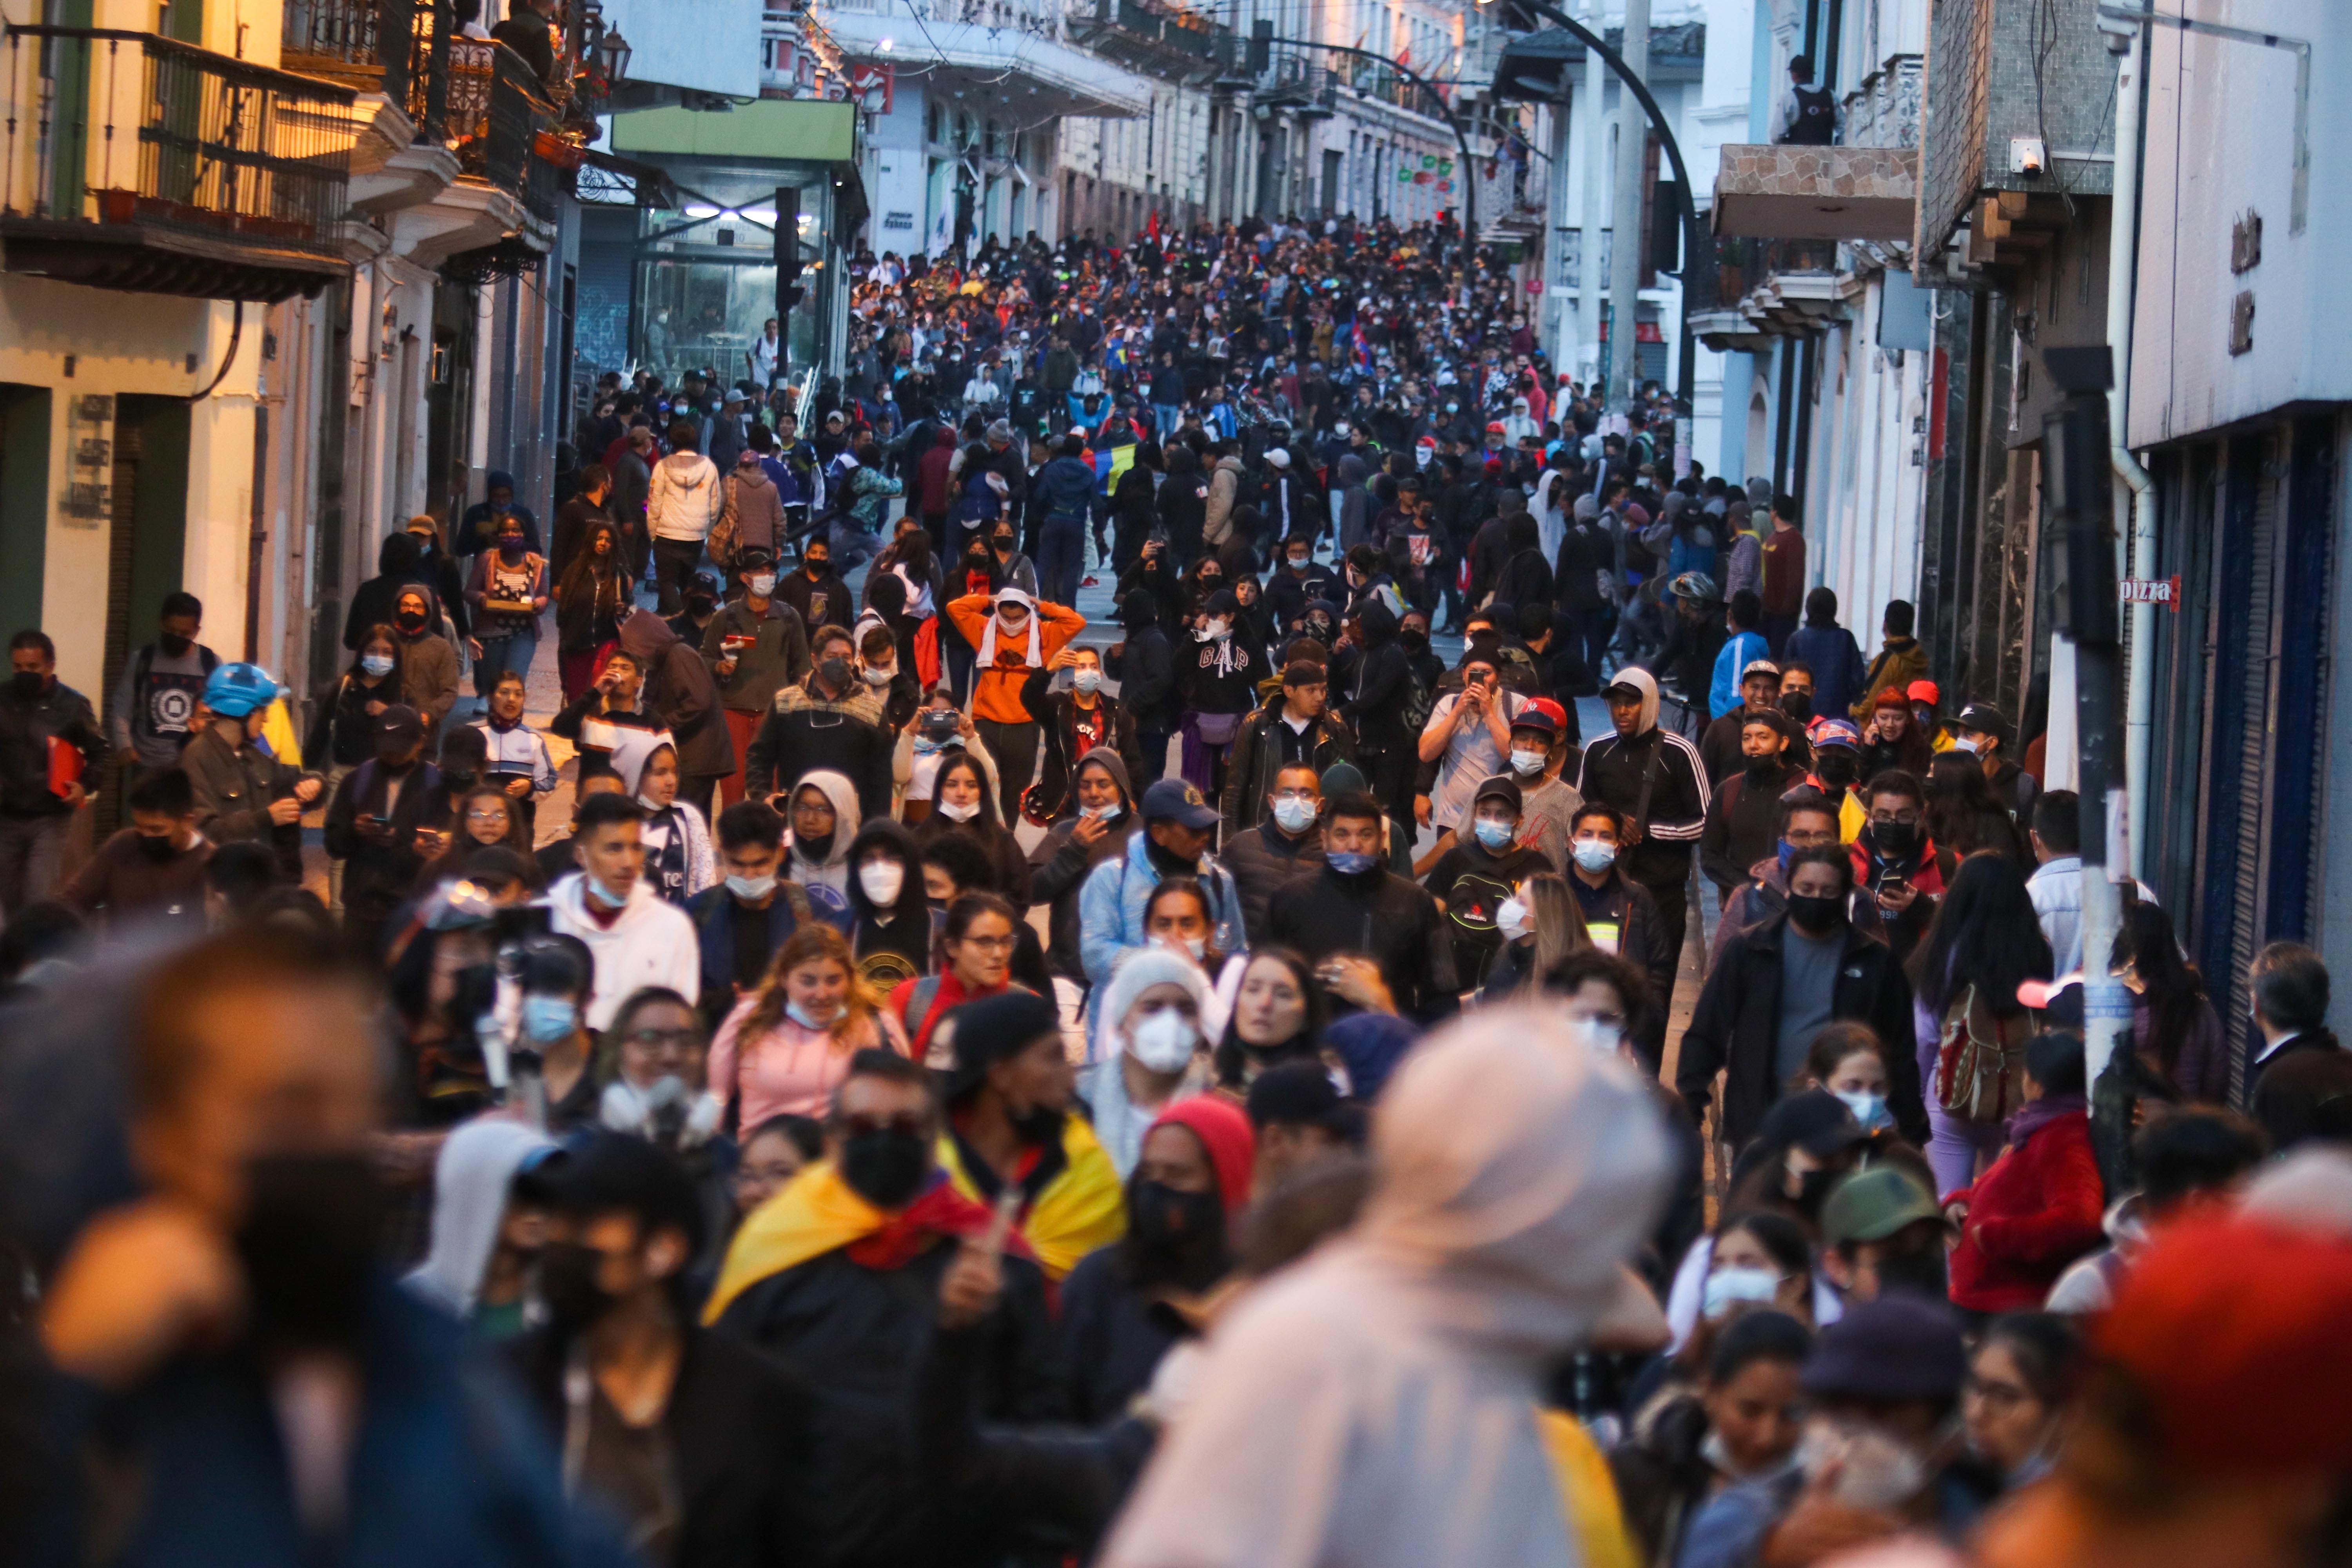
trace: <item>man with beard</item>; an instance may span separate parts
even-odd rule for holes
[[[821,1554],[802,1484],[815,1449],[814,1394],[801,1376],[743,1343],[695,1324],[686,1299],[688,1267],[700,1251],[705,1218],[695,1185],[674,1158],[641,1137],[599,1131],[571,1146],[556,1168],[538,1282],[550,1321],[512,1346],[513,1363],[562,1448],[574,1487],[602,1504],[646,1561],[688,1568],[815,1563]]]
[[[1701,871],[1717,888],[1719,910],[1748,879],[1749,867],[1772,851],[1779,826],[1782,795],[1803,782],[1805,772],[1788,758],[1795,726],[1777,710],[1767,708],[1741,714],[1741,766],[1723,776],[1711,795],[1699,850]]]
[[[957,1561],[955,1531],[939,1489],[915,1462],[919,1439],[907,1415],[917,1366],[908,1348],[926,1342],[937,1320],[941,1278],[957,1260],[961,1244],[987,1233],[991,1214],[952,1184],[933,1161],[940,1121],[923,1066],[878,1048],[856,1052],[832,1102],[823,1158],[809,1164],[747,1220],[732,1244],[702,1320],[776,1356],[814,1387],[824,1442],[815,1451],[805,1479],[829,1562],[856,1568],[916,1567]],[[1013,1246],[1002,1259],[1003,1285],[977,1376],[982,1419],[1032,1423],[1059,1415],[1044,1276],[1025,1246]]]
[[[382,1218],[371,1151],[382,1094],[373,979],[309,931],[278,923],[225,932],[166,959],[138,987],[124,1056],[129,1140],[143,1190],[82,1226],[47,1282],[39,1329],[49,1368],[47,1434],[64,1462],[40,1493],[34,1530],[63,1556],[230,1562],[289,1568],[322,1559],[516,1564],[628,1563],[619,1542],[570,1512],[558,1489],[555,1456],[459,1323],[397,1288],[372,1257]],[[92,1492],[100,1478],[127,1476],[139,1486]]]
[[[1887,944],[1856,928],[1847,911],[1853,870],[1843,847],[1831,844],[1799,850],[1789,859],[1786,910],[1728,938],[1709,973],[1680,1045],[1675,1083],[1695,1122],[1703,1124],[1718,1070],[1726,1070],[1719,1141],[1736,1149],[1744,1145],[1788,1085],[1800,1075],[1815,1036],[1831,1022],[1853,1021],[1869,1026],[1884,1042],[1912,1039],[1912,987]],[[1924,1144],[1927,1130],[1916,1060],[1908,1049],[1887,1051],[1888,1107],[1905,1138]]]

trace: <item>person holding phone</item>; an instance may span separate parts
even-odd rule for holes
[[[423,717],[404,704],[393,704],[377,716],[372,757],[341,779],[327,812],[324,834],[328,855],[343,860],[344,933],[354,951],[372,959],[381,952],[383,927],[409,896],[427,858],[440,847],[436,839],[429,850],[419,843],[418,832],[446,804],[438,769],[422,759],[425,732]]]
[[[1444,832],[1457,828],[1470,814],[1473,800],[1484,780],[1508,772],[1512,721],[1528,699],[1500,688],[1497,666],[1491,659],[1475,655],[1463,666],[1464,689],[1438,700],[1418,742],[1420,761],[1440,764],[1433,793],[1416,800],[1416,816],[1421,825]]]
[[[1923,785],[1916,775],[1903,770],[1889,770],[1874,776],[1864,788],[1867,822],[1850,847],[1856,883],[1875,900],[1883,930],[1898,959],[1907,959],[1927,929],[1947,884],[1947,873],[1955,858],[1934,842],[1927,830]]]

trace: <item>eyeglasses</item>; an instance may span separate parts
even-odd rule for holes
[[[470,824],[479,824],[500,823],[506,821],[506,813],[502,810],[468,810],[465,815],[466,821]]]
[[[967,936],[959,940],[960,945],[975,947],[983,952],[1010,952],[1016,944],[1016,935],[1007,935],[1001,937]]]
[[[692,1028],[665,1029],[644,1028],[631,1031],[625,1037],[626,1043],[651,1050],[688,1049],[699,1042],[699,1032]]]
[[[1895,825],[1916,826],[1922,819],[1921,813],[1916,809],[1892,813],[1872,812],[1869,820],[1874,826]]]
[[[835,1124],[845,1138],[884,1132],[892,1132],[920,1138],[926,1134],[927,1129],[923,1117],[914,1113],[903,1113],[893,1117],[844,1116]]]
[[[1979,1399],[1997,1410],[2012,1410],[2035,1397],[2031,1391],[2013,1384],[1971,1375],[1964,1383],[1963,1391],[1966,1395]]]

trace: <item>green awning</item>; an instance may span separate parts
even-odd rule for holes
[[[785,160],[826,163],[850,162],[856,158],[856,107],[849,102],[761,100],[720,112],[667,108],[614,114],[611,141],[615,151],[631,153],[681,154],[737,159]]]

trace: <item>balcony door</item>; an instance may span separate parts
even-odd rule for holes
[[[53,394],[46,387],[0,384],[0,559],[8,563],[8,571],[0,574],[0,628],[7,633],[41,625],[49,475]]]

